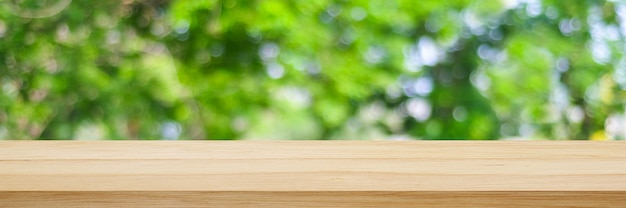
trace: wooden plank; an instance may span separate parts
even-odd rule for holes
[[[418,141],[267,141],[103,141],[0,141],[0,158],[4,160],[60,159],[210,159],[295,158],[359,158],[363,159],[374,158],[384,159],[393,158],[421,158],[426,159],[449,158],[463,158],[467,159],[484,158],[534,159],[561,158],[573,159],[580,158],[626,158],[624,151],[625,143],[616,141],[591,142],[587,141]]]
[[[253,141],[0,141],[0,207],[173,207],[424,207],[626,207],[626,143],[620,142],[556,141],[552,142],[525,141]]]
[[[58,207],[69,208],[152,207],[238,207],[261,208],[291,207],[293,208],[312,207],[327,208],[331,207],[346,208],[357,207],[412,208],[416,207],[435,208],[445,208],[468,207],[476,208],[495,207],[535,208],[539,207],[558,208],[562,207],[591,208],[624,208],[624,192],[471,192],[328,192],[186,192],[162,192],[5,192],[0,195],[0,207]]]

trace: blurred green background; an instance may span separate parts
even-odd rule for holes
[[[1,0],[0,5],[0,139],[375,139],[536,139],[623,140],[626,136],[626,119],[624,109],[626,97],[626,60],[623,56],[626,44],[626,5],[617,1],[517,0],[384,1],[364,0],[326,0],[304,1],[269,0],[114,0],[110,1],[64,0]]]

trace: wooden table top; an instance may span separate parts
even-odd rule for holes
[[[556,141],[0,141],[0,207],[86,207],[136,206],[165,207],[428,207],[572,207],[626,207],[626,142]]]

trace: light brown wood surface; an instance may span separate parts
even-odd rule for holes
[[[0,207],[626,207],[626,142],[539,141],[0,141]]]

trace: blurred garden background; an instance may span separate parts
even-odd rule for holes
[[[490,0],[409,1],[341,0],[289,1],[281,0],[115,0],[107,1],[65,0],[0,0],[0,139],[400,139],[532,139],[623,140],[626,136],[626,47],[626,4],[615,1],[584,0],[576,1],[552,0]]]

